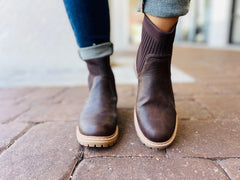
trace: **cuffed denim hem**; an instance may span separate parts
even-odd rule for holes
[[[140,2],[138,5],[137,11],[140,12],[147,13],[152,16],[161,17],[173,17],[182,16],[188,13],[189,9],[190,0],[140,0]]]
[[[110,42],[105,42],[107,43],[103,43],[87,47],[81,48],[80,48],[78,52],[79,52],[79,55],[82,60],[86,60],[90,59],[99,58],[112,55],[113,53],[113,44]]]

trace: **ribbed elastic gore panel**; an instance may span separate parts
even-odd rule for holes
[[[145,57],[149,54],[162,55],[168,55],[172,54],[172,47],[175,35],[175,30],[176,24],[172,29],[172,31],[168,33],[160,31],[146,16],[144,18],[142,30],[142,35],[137,57],[137,72],[140,73],[143,67],[145,61]]]

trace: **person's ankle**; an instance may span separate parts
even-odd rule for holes
[[[145,13],[145,15],[159,30],[165,32],[170,32],[175,25],[178,21],[178,18],[180,17],[158,17],[152,16],[149,14]]]

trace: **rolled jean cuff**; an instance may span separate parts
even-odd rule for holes
[[[107,43],[103,43],[87,47],[81,48],[79,48],[79,55],[82,60],[86,60],[90,59],[99,58],[112,55],[113,53],[113,44],[110,42],[105,42]]]
[[[140,2],[136,11],[146,13],[152,16],[161,17],[173,17],[182,16],[188,13],[189,9],[190,0],[140,0]]]

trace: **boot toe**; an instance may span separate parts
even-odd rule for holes
[[[165,142],[169,140],[173,134],[174,130],[175,130],[176,120],[176,114],[175,110],[169,110],[171,109],[163,111],[160,112],[159,110],[159,113],[151,114],[145,113],[148,115],[146,116],[138,116],[138,122],[141,130],[145,137],[151,141],[156,142]],[[148,109],[147,112],[150,112]]]
[[[116,129],[116,125],[115,120],[111,121],[112,120],[107,120],[107,117],[103,118],[105,119],[103,120],[96,121],[96,117],[94,117],[87,120],[80,120],[79,123],[79,129],[82,134],[89,136],[108,136],[112,135],[115,131]],[[91,121],[92,118],[95,121]]]
[[[171,137],[173,133],[174,129],[173,128],[165,129],[167,128],[157,127],[151,127],[153,128],[146,129],[144,134],[150,141],[157,142],[164,142],[168,141]]]

